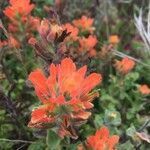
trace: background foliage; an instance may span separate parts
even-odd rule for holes
[[[109,45],[109,36],[114,34],[119,36],[120,41],[114,49],[118,51],[137,59],[136,66],[131,72],[124,76],[117,73],[113,65],[114,59],[120,59],[120,57],[115,55],[107,60],[97,58],[90,61],[88,65],[90,72],[96,71],[102,73],[103,77],[103,82],[99,89],[100,97],[95,100],[93,114],[87,123],[80,128],[79,135],[79,141],[85,140],[87,136],[93,134],[95,130],[104,125],[108,126],[112,134],[118,134],[120,137],[120,142],[117,149],[124,150],[139,150],[137,149],[148,150],[149,145],[146,141],[139,138],[136,134],[136,132],[144,132],[147,136],[150,130],[149,109],[150,111],[149,95],[143,95],[139,92],[138,88],[140,84],[145,84],[150,85],[150,55],[144,52],[144,44],[135,26],[134,15],[139,13],[140,8],[143,8],[143,17],[148,11],[148,0],[115,0],[117,1],[109,0],[62,0],[64,5],[60,8],[56,7],[53,0],[31,0],[36,6],[32,13],[40,18],[44,18],[48,16],[48,14],[45,9],[45,6],[49,7],[53,7],[57,10],[60,17],[60,22],[65,23],[70,22],[84,15],[94,18],[94,25],[96,29],[94,32],[98,39],[98,48],[100,49],[105,45]],[[57,140],[54,133],[50,133],[55,137],[49,137],[45,138],[46,133],[42,130],[32,129],[28,128],[27,125],[30,119],[30,114],[33,108],[39,104],[39,103],[27,79],[29,73],[36,68],[43,66],[44,62],[40,59],[36,57],[34,50],[28,43],[22,45],[20,52],[24,54],[22,59],[19,53],[12,49],[6,51],[1,49],[0,60],[0,139],[0,149],[3,150],[18,149],[41,150],[46,148],[49,143],[47,140],[56,145],[61,141]],[[2,0],[0,2],[0,17],[5,26],[7,27],[7,20],[2,11],[8,4],[8,1]],[[72,145],[69,145],[68,149],[76,149],[77,141],[71,141]],[[6,37],[0,29],[0,38],[4,40]],[[19,142],[14,140],[23,140]],[[142,18],[146,21],[146,17]]]

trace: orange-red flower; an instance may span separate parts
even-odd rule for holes
[[[115,135],[111,136],[109,135],[109,131],[107,127],[102,127],[102,128],[96,131],[95,135],[89,136],[86,141],[86,146],[88,150],[113,150],[115,149],[115,145],[117,144],[119,140],[119,136]],[[80,145],[80,150],[83,150],[84,148],[83,149]]]
[[[97,36],[93,36],[91,35],[87,38],[83,38],[85,37],[79,38],[80,48],[78,49],[82,52],[90,52],[90,54],[94,54],[95,55],[96,54],[96,50],[94,48],[96,45],[98,41],[96,37]]]
[[[110,36],[109,37],[109,43],[114,44],[118,44],[119,42],[120,41],[118,36],[116,35],[112,35]]]
[[[116,61],[115,66],[118,72],[123,73],[121,74],[126,74],[131,71],[134,67],[135,66],[135,62],[127,57],[124,58],[120,61]]]
[[[89,49],[93,48],[97,43],[97,39],[96,36],[94,36],[90,35],[88,38],[81,38],[79,41],[80,44],[82,48]]]
[[[86,77],[85,76],[85,72],[86,74],[87,67],[85,66],[77,70],[75,65],[71,59],[69,58],[64,58],[66,59],[62,60],[61,64],[57,65],[51,64],[50,67],[50,75],[47,79],[40,69],[38,69],[33,72],[29,75],[29,79],[32,83],[34,85],[35,91],[37,95],[43,104],[43,105],[33,111],[31,117],[31,121],[29,122],[29,126],[32,127],[43,126],[44,123],[53,123],[58,127],[58,131],[61,137],[62,136],[69,135],[71,136],[71,132],[69,132],[68,128],[74,125],[70,125],[74,123],[75,124],[75,119],[82,120],[86,120],[91,114],[91,113],[87,111],[89,109],[93,107],[92,100],[99,94],[96,92],[90,92],[95,86],[101,82],[101,75],[96,73],[93,73]]]
[[[64,25],[64,29],[67,29],[67,32],[71,32],[70,36],[68,38],[70,37],[72,41],[73,40],[74,41],[78,39],[78,35],[79,29],[75,27],[69,23],[67,23]]]
[[[31,16],[31,12],[34,7],[34,4],[30,4],[30,0],[9,0],[10,4],[9,6],[5,8],[4,13],[9,19],[10,20],[8,24],[8,31],[11,33],[13,33],[13,37],[15,37],[15,39],[10,37],[9,42],[12,48],[13,47],[18,47],[22,45],[17,43],[23,43],[22,39],[23,40],[25,40],[32,36],[33,31],[37,30],[38,27],[40,23],[40,19],[36,17]],[[23,34],[24,33],[26,34]]]
[[[140,85],[139,90],[141,94],[146,95],[150,94],[150,87],[149,89],[148,85],[144,84],[145,85]]]
[[[30,0],[10,0],[9,3],[10,1],[10,6],[6,7],[4,11],[4,13],[10,20],[15,21],[16,21],[16,18],[17,20],[19,16],[21,19],[22,19],[28,15],[29,15],[33,8],[34,8],[34,4],[30,4]]]
[[[20,43],[12,36],[9,36],[8,43],[9,41],[9,47],[14,48],[19,48],[20,47]]]
[[[80,31],[88,31],[92,33],[94,29],[93,25],[92,27],[94,20],[91,18],[89,18],[85,16],[82,16],[81,19],[74,20],[73,23],[74,25],[80,29],[82,30]]]

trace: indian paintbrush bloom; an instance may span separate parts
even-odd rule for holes
[[[71,40],[76,41],[78,38],[79,29],[76,27],[75,27],[69,23],[67,23],[64,25],[64,29],[67,29],[67,32],[70,32],[70,34],[67,39],[69,38],[69,40]]]
[[[33,38],[33,37],[28,40],[28,43],[32,45],[35,49],[36,54],[46,61],[50,62],[56,58],[60,58],[62,53],[64,52],[59,49],[63,46],[63,42],[65,39],[70,33],[68,33],[66,29],[63,29],[63,28],[55,18],[54,19],[47,20],[49,19],[44,19],[42,20],[40,25],[38,29],[39,34],[41,38],[39,39],[37,39]],[[57,51],[56,49],[57,46]],[[55,56],[56,55],[58,56]]]
[[[150,94],[150,87],[149,89],[148,85],[144,84],[145,85],[140,85],[139,90],[141,94],[146,95]]]
[[[93,73],[86,77],[85,76],[88,67],[85,66],[77,70],[76,66],[70,58],[66,58],[61,61],[61,64],[56,64],[58,65],[51,64],[49,70],[49,75],[46,79],[46,77],[40,69],[38,69],[30,73],[29,78],[33,85],[35,89],[36,94],[39,98],[42,103],[37,109],[33,110],[31,115],[31,119],[28,125],[30,127],[42,128],[49,124],[55,126],[60,137],[69,136],[73,138],[78,138],[73,127],[78,126],[89,118],[91,114],[88,110],[93,108],[92,100],[99,95],[97,91],[91,92],[92,89],[101,82],[102,78],[100,74]]]
[[[96,131],[95,135],[89,136],[86,141],[85,143],[86,149],[87,150],[113,150],[115,149],[115,145],[117,144],[119,140],[119,136],[115,135],[111,136],[109,134],[109,129],[106,127],[102,127],[102,128]],[[79,150],[85,150],[83,146],[79,146]]]
[[[97,38],[92,32],[94,28],[92,25],[93,25],[93,19],[85,16],[80,17],[82,18],[72,21],[74,22],[64,24],[62,29],[66,29],[68,34],[69,35],[65,38],[64,42],[62,42],[58,49],[59,50],[59,54],[61,54],[62,58],[66,57],[67,56],[71,57],[73,60],[77,62],[77,64],[87,64],[87,61],[88,63],[90,57],[93,57],[97,55],[96,46],[98,42]]]
[[[19,40],[18,42],[13,36],[9,36],[8,43],[10,48],[19,48],[20,46]]]
[[[122,74],[126,74],[130,72],[134,67],[135,66],[135,62],[127,57],[124,58],[120,61],[116,61],[115,65],[114,65],[117,71]]]
[[[98,41],[96,37],[97,36],[93,36],[91,35],[87,38],[83,38],[85,37],[79,38],[80,47],[79,50],[81,52],[89,52],[89,55],[92,56],[94,55],[95,57],[96,53],[96,50],[94,48],[96,45]]]
[[[34,4],[30,4],[30,0],[10,0],[10,5],[6,7],[4,11],[3,11],[6,17],[7,16],[9,18],[8,29],[9,33],[11,33],[13,35],[13,42],[10,43],[14,43],[14,41],[18,41],[18,43],[23,43],[23,40],[25,40],[29,38],[38,27],[40,22],[40,19],[36,17],[31,16],[31,11],[33,10],[34,6]],[[19,48],[19,45],[21,46],[21,44],[18,44],[17,45],[18,47],[16,48]],[[12,41],[11,37],[9,40],[10,41]],[[13,44],[11,44],[12,46],[13,48]]]
[[[114,44],[112,45],[118,44],[120,40],[118,36],[116,35],[112,35],[110,36],[109,37],[109,43]]]
[[[30,13],[34,7],[34,4],[30,4],[30,0],[10,0],[9,3],[10,1],[10,6],[6,7],[4,11],[4,13],[11,21],[16,22],[16,21],[18,18],[19,16],[21,19],[21,20],[25,19]]]
[[[73,21],[73,24],[80,29],[82,30],[80,31],[87,31],[91,33],[93,33],[93,32],[95,28],[94,29],[93,24],[94,20],[91,18],[85,17],[87,16],[82,16],[81,18]]]

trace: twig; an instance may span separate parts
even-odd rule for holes
[[[0,18],[0,28],[3,28],[1,29],[5,32],[4,33],[9,40],[9,35],[1,20]]]
[[[140,129],[138,129],[138,132],[140,132],[144,130],[150,122],[150,119],[146,121]]]
[[[147,48],[143,50],[149,55],[150,53],[150,2],[149,4],[149,8],[147,16],[147,20],[145,23],[143,20],[143,13],[142,8],[140,9],[138,17],[135,13],[134,17],[135,22],[134,20],[134,22],[137,29],[146,47]]]
[[[21,149],[28,144],[26,143],[24,144],[20,147],[15,150],[20,150]]]
[[[30,141],[22,140],[16,140],[6,139],[2,138],[1,140],[0,138],[0,141],[12,142],[17,143],[31,143],[29,144],[36,143],[34,141]]]
[[[127,57],[135,61],[136,62],[148,67],[150,67],[150,65],[146,64],[135,58],[131,56],[125,54],[114,49],[112,49],[112,53],[113,51],[115,55],[121,57],[122,58]]]

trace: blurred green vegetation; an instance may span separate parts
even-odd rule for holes
[[[54,6],[54,0],[31,0],[36,6],[33,12],[33,15],[42,18],[48,17],[48,12],[45,11],[44,6],[53,7],[57,10],[60,17],[60,22],[63,23],[70,22],[74,19],[80,18],[83,14],[84,15],[94,18],[95,33],[98,37],[100,49],[104,44],[108,44],[108,39],[110,35],[115,34],[119,36],[120,40],[116,50],[140,60],[141,63],[137,63],[133,71],[123,77],[117,74],[112,64],[112,59],[108,62],[98,59],[92,60],[90,66],[97,66],[93,70],[98,72],[102,72],[103,78],[103,82],[100,87],[100,97],[95,100],[93,114],[87,123],[80,128],[79,133],[79,143],[86,139],[87,136],[93,134],[95,130],[104,125],[108,126],[112,134],[118,134],[120,137],[120,143],[117,148],[120,150],[148,150],[149,146],[147,142],[136,137],[136,132],[140,132],[142,131],[149,134],[150,130],[150,122],[149,118],[150,112],[150,104],[149,100],[150,96],[144,96],[138,92],[138,86],[141,84],[145,84],[150,85],[150,57],[143,50],[143,42],[138,33],[134,23],[134,14],[138,12],[143,7],[144,14],[147,12],[149,4],[149,0],[91,0],[62,0],[64,6],[60,9]],[[29,73],[36,68],[42,68],[44,62],[36,57],[33,49],[28,44],[24,44],[21,49],[23,52],[23,59],[19,58],[18,53],[13,52],[13,50],[5,53],[1,59],[0,72],[0,76],[5,75],[5,78],[0,79],[0,95],[2,95],[0,101],[0,149],[3,150],[23,149],[34,150],[42,150],[46,149],[46,140],[44,131],[28,128],[27,125],[30,119],[30,115],[33,108],[39,104],[34,92],[27,80]],[[5,26],[7,27],[7,20],[2,11],[7,4],[7,1],[0,1],[0,16]],[[77,141],[71,141],[71,146],[67,149],[76,149]],[[30,141],[35,143],[14,142],[16,139]],[[0,30],[0,38],[3,39],[5,38],[4,34]],[[59,138],[57,142],[54,139],[54,145],[60,143]],[[16,115],[17,119],[13,119],[13,115]],[[114,59],[120,59],[117,55]],[[7,139],[12,139],[12,141],[7,141]],[[6,99],[3,99],[4,95]]]

